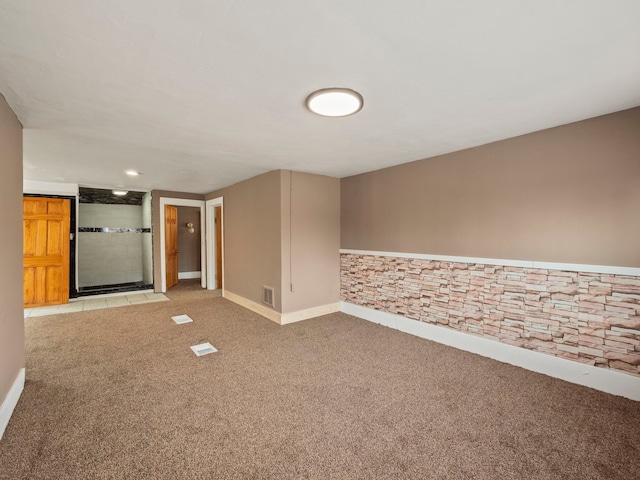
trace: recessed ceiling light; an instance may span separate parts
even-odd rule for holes
[[[132,176],[136,176],[141,175],[141,172],[134,170],[129,170],[125,171],[126,174]]]
[[[120,190],[112,190],[112,193],[117,196],[123,196],[127,195],[128,191]]]
[[[306,102],[307,108],[314,113],[324,116],[337,117],[352,115],[360,111],[363,107],[363,97],[357,92],[353,90],[345,88],[328,88],[315,91],[307,97]]]

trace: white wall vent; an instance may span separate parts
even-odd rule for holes
[[[274,291],[273,287],[263,286],[263,303],[264,303],[271,306],[275,308],[274,295]]]

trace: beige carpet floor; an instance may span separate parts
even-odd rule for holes
[[[424,340],[339,313],[281,327],[210,292],[198,288],[195,282],[183,282],[168,293],[171,301],[26,319],[27,357],[25,389],[0,444],[0,479],[230,479],[615,479],[640,478],[640,403],[588,389]],[[209,340],[220,352],[197,358],[188,346]],[[175,325],[169,317],[187,313],[195,322]]]

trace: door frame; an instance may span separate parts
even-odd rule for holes
[[[202,288],[207,288],[207,267],[208,263],[207,259],[206,238],[205,202],[202,200],[194,200],[165,197],[160,197],[160,252],[161,288],[161,292],[166,292],[166,264],[165,241],[165,214],[164,210],[165,205],[177,206],[200,207],[200,229],[201,263],[201,284]]]
[[[225,285],[225,277],[224,250],[225,246],[224,239],[224,215],[223,196],[206,201],[206,209],[207,223],[206,234],[207,256],[207,289],[212,290],[216,289],[216,283],[215,279],[216,269],[216,226],[214,221],[215,213],[215,208],[219,206],[221,209],[221,239],[222,273],[221,290],[224,297]]]

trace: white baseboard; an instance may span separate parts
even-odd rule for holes
[[[199,271],[194,271],[190,272],[179,272],[178,274],[178,278],[179,280],[184,279],[192,279],[201,278],[201,272]]]
[[[640,377],[613,370],[600,368],[510,345],[447,328],[410,319],[400,316],[344,302],[340,302],[342,312],[413,335],[533,371],[612,394],[640,401]]]
[[[332,313],[339,312],[340,310],[340,302],[334,303],[293,312],[285,314],[281,314],[280,324],[284,325]]]
[[[8,424],[11,416],[16,406],[24,388],[25,378],[25,368],[22,368],[19,372],[11,388],[5,398],[0,407],[0,439],[1,439]]]
[[[265,317],[274,322],[280,325],[288,324],[340,311],[340,304],[339,302],[311,308],[303,310],[282,314],[262,305],[252,301],[226,290],[225,290],[222,295],[229,300]]]
[[[223,297],[233,302],[265,317],[279,324],[281,319],[281,314],[267,307],[247,299],[239,295],[233,293],[228,290],[223,290]]]

